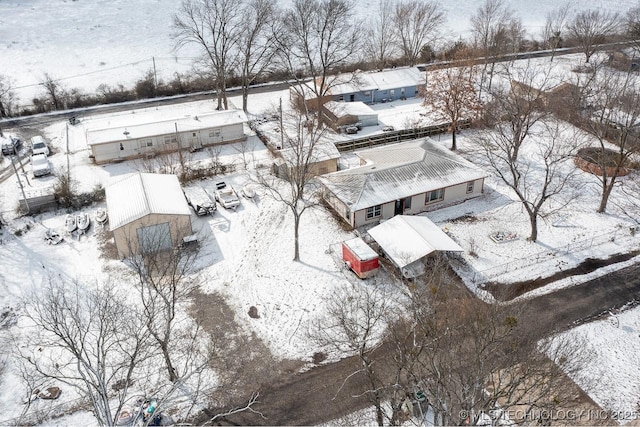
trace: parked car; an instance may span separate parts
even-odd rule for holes
[[[239,206],[240,202],[237,194],[233,188],[229,186],[227,186],[225,182],[220,182],[216,184],[216,190],[215,195],[216,199],[223,207],[227,209],[231,209],[235,210]]]
[[[49,161],[46,155],[42,154],[31,155],[31,165],[34,177],[46,176],[51,173],[51,166]]]
[[[215,213],[216,209],[217,209],[215,200],[212,200],[211,198],[204,188],[200,187],[189,187],[183,189],[186,198],[189,205],[193,208],[197,215],[201,216]]]
[[[385,132],[390,132],[395,130],[393,126],[388,125],[383,127],[382,126],[382,131]]]
[[[358,127],[356,126],[349,126],[345,128],[345,132],[348,134],[357,134],[358,130]]]
[[[1,150],[3,155],[7,156],[12,155],[17,155],[19,148],[21,144],[21,140],[19,138],[11,136],[7,136],[9,137],[0,138],[2,142]]]
[[[32,140],[31,141],[32,155],[41,154],[43,154],[47,156],[50,154],[49,149],[44,139],[40,136],[35,136],[30,139]]]

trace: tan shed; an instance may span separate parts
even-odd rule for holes
[[[106,189],[106,197],[110,228],[113,233],[116,246],[119,256],[125,258],[138,253],[143,246],[147,250],[161,250],[173,248],[180,244],[184,237],[193,234],[189,209],[176,175],[143,173],[134,173],[114,178],[111,183]]]

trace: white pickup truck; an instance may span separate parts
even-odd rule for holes
[[[216,191],[215,193],[216,199],[223,207],[227,209],[231,209],[235,210],[239,205],[240,201],[236,192],[231,186],[227,186],[225,182],[218,182],[216,185]]]

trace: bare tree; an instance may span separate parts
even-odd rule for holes
[[[452,298],[450,293],[441,288],[440,292],[417,296],[414,305],[428,308],[428,315],[415,316],[414,335],[429,337],[419,359],[411,373],[411,379],[425,398],[432,411],[434,425],[502,425],[509,422],[518,425],[537,425],[559,407],[571,408],[572,391],[563,385],[564,375],[578,370],[583,362],[576,344],[567,340],[540,339],[539,331],[523,323],[524,314],[522,304],[505,305],[489,304],[467,297]],[[421,299],[428,296],[427,302]]]
[[[65,90],[58,81],[52,77],[47,73],[45,73],[41,85],[43,86],[51,104],[54,110],[58,110],[65,107],[63,103],[65,96]]]
[[[0,118],[5,118],[10,117],[13,113],[14,103],[16,99],[14,90],[13,89],[13,82],[10,77],[0,74]]]
[[[551,55],[550,60],[553,61],[556,52],[558,48],[562,47],[564,33],[566,32],[568,20],[571,9],[571,3],[568,2],[550,11],[545,14],[545,23],[542,34],[544,44],[551,50]]]
[[[386,390],[388,382],[382,360],[372,353],[381,346],[392,311],[391,300],[383,288],[359,286],[355,286],[351,289],[342,291],[335,294],[328,298],[327,305],[327,314],[315,327],[313,331],[313,337],[320,346],[333,348],[338,351],[356,355],[362,363],[362,368],[349,375],[344,382],[356,375],[362,374],[366,379],[367,387],[363,392],[375,408],[377,425],[383,426],[385,420],[391,418],[385,412],[384,403],[387,398]]]
[[[638,88],[638,80],[633,72],[618,72],[602,67],[596,67],[593,78],[584,83],[583,94],[584,114],[581,127],[597,140],[597,148],[589,160],[597,165],[601,173],[598,176],[601,186],[601,199],[597,212],[602,213],[606,211],[609,198],[619,178],[630,165],[632,158],[640,149],[640,142],[637,128],[637,124],[640,119],[640,92]]]
[[[372,58],[378,70],[382,70],[390,59],[394,57],[396,53],[397,38],[396,28],[393,20],[389,18],[393,13],[393,6],[390,0],[380,0],[378,4],[378,13],[373,16],[371,25],[367,27],[365,43],[365,48],[368,56]]]
[[[505,66],[505,76],[511,83],[509,90],[499,88],[491,91],[492,101],[488,103],[485,112],[485,118],[490,129],[480,133],[476,141],[489,167],[494,170],[499,178],[514,191],[528,214],[531,226],[530,241],[537,241],[537,220],[542,214],[541,209],[550,198],[560,194],[572,175],[562,170],[563,163],[578,149],[574,144],[563,141],[564,137],[557,122],[547,120],[551,115],[546,105],[546,92],[551,88],[557,86],[558,81],[552,77],[550,70],[539,69],[527,64],[524,68],[513,71]],[[535,160],[539,165],[532,164],[530,159],[521,159],[521,151],[526,141],[538,135],[538,142],[530,144],[537,147]],[[543,170],[542,177],[532,171]]]
[[[243,9],[241,27],[238,44],[240,53],[240,59],[242,87],[243,110],[247,113],[248,89],[251,84],[272,65],[272,61],[276,52],[276,46],[273,34],[279,30],[276,26],[276,13],[277,4],[275,0],[248,0]]]
[[[116,426],[118,414],[125,402],[128,389],[135,379],[139,379],[139,366],[146,356],[148,338],[144,326],[124,296],[108,283],[97,289],[87,289],[85,284],[75,282],[71,284],[50,280],[44,287],[41,293],[25,302],[24,307],[26,315],[34,325],[28,337],[29,344],[18,350],[25,361],[43,378],[54,379],[75,388],[81,396],[89,400],[94,414],[100,425]]]
[[[307,101],[311,98],[315,99],[311,108],[319,113],[325,98],[332,88],[350,80],[337,74],[340,67],[353,62],[355,54],[359,52],[361,44],[361,25],[353,13],[354,9],[353,3],[345,0],[294,0],[292,5],[282,16],[283,31],[276,35],[280,60],[289,75],[296,83],[292,88],[302,102],[304,109],[308,108]],[[311,80],[306,82],[307,77]]]
[[[585,56],[586,63],[589,63],[592,56],[596,51],[599,44],[604,43],[607,37],[612,35],[619,30],[619,18],[617,14],[605,10],[596,9],[578,12],[568,25],[568,29],[570,36],[576,39]]]
[[[436,1],[426,0],[404,0],[397,3],[393,15],[392,20],[398,34],[397,39],[399,47],[410,66],[415,66],[425,45],[433,44],[439,34],[439,30],[445,21],[445,14],[440,3]]]
[[[640,53],[640,1],[638,5],[629,9],[626,14],[624,23],[627,36],[633,43],[636,55]]]
[[[457,150],[456,137],[459,121],[465,118],[474,119],[478,116],[482,107],[476,88],[476,69],[472,66],[459,66],[433,71],[422,93],[425,106],[429,106],[437,116],[437,120],[446,120],[451,123],[452,141],[451,150]]]
[[[325,127],[301,114],[294,114],[286,123],[281,132],[283,136],[284,145],[281,151],[281,163],[278,174],[282,179],[269,175],[258,175],[257,179],[260,186],[264,187],[274,199],[284,204],[292,212],[294,219],[294,261],[300,261],[299,246],[299,233],[300,219],[306,210],[318,204],[315,177],[318,172],[315,165],[324,153],[324,147],[322,141],[326,131]]]
[[[180,372],[174,358],[183,356],[176,329],[177,317],[180,306],[185,304],[192,290],[198,285],[195,268],[195,262],[199,252],[197,247],[187,248],[183,247],[167,248],[166,242],[172,240],[170,228],[148,227],[151,231],[145,232],[144,242],[139,242],[137,236],[132,236],[128,239],[129,253],[138,253],[129,258],[128,262],[136,276],[136,285],[140,298],[142,314],[146,328],[162,355],[169,380],[174,383],[180,378],[191,373],[192,369],[185,369],[189,372]],[[197,334],[189,336],[189,341],[196,339]],[[181,235],[187,234],[186,230],[177,232]]]
[[[535,242],[538,238],[538,219],[546,216],[563,208],[576,195],[569,191],[560,198],[559,196],[567,190],[573,180],[575,168],[571,162],[578,148],[579,137],[575,131],[568,136],[568,126],[552,119],[537,125],[543,132],[535,136],[536,131],[531,127],[519,144],[511,132],[503,132],[504,127],[482,133],[476,139],[487,160],[488,165],[507,186],[513,190],[528,215],[531,229],[528,240]],[[525,158],[515,154],[523,148],[524,140],[530,140],[529,150],[534,151]],[[558,203],[554,209],[543,210],[552,198]]]
[[[230,71],[236,66],[238,56],[237,45],[241,30],[241,8],[237,1],[231,0],[184,0],[179,11],[174,17],[173,27],[178,48],[188,44],[196,44],[203,51],[203,55],[215,79],[215,83],[218,109],[228,109],[226,86]]]
[[[489,80],[486,87],[491,90],[494,67],[498,55],[511,51],[515,51],[524,35],[524,32],[520,18],[516,16],[512,10],[508,8],[504,0],[485,0],[470,20],[472,33],[475,46],[485,58],[485,63],[481,76],[480,92],[485,86],[485,81],[487,77],[487,68],[489,68]]]

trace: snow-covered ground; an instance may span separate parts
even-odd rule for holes
[[[603,410],[610,411],[613,418],[619,420],[621,424],[640,419],[639,405],[640,399],[640,306],[616,314],[612,313],[607,318],[579,326],[568,332],[564,333],[562,339],[569,337],[582,344],[581,351],[585,356],[586,365],[574,379],[594,400]]]
[[[308,361],[318,349],[308,335],[316,320],[324,316],[323,306],[326,296],[350,285],[342,265],[329,248],[355,234],[347,231],[322,208],[310,210],[303,216],[301,226],[301,263],[293,263],[293,220],[287,209],[262,193],[252,200],[243,200],[237,212],[220,209],[211,217],[192,217],[194,227],[200,233],[202,245],[201,267],[206,280],[202,291],[221,293],[235,312],[235,321],[246,331],[255,333],[277,358]],[[490,175],[485,184],[485,196],[425,214],[449,233],[463,247],[469,267],[462,271],[470,287],[474,288],[474,275],[504,269],[494,278],[507,282],[532,278],[577,264],[588,257],[604,257],[638,248],[638,237],[629,233],[631,222],[614,207],[621,196],[614,190],[608,215],[596,214],[597,182],[590,174],[578,173],[574,187],[581,191],[565,212],[540,221],[539,242],[527,243],[528,223],[526,215],[508,188]],[[52,276],[100,282],[126,268],[122,262],[102,257],[96,229],[79,239],[69,237],[59,246],[48,246],[41,237],[46,228],[62,229],[66,212],[58,211],[18,219],[15,209],[19,193],[14,176],[0,184],[3,213],[12,234],[19,230],[20,236],[4,234],[0,250],[3,267],[0,271],[0,307],[15,307],[18,300]],[[90,119],[70,129],[69,158],[66,154],[65,122],[52,123],[44,131],[54,150],[51,160],[57,171],[69,164],[80,191],[90,191],[98,184],[106,185],[111,177],[149,167],[144,162],[135,161],[99,166],[90,164],[83,129],[94,120],[117,120],[131,112]],[[251,167],[245,172],[238,145],[223,146],[219,159],[238,168],[235,173],[198,182],[211,191],[222,178],[239,190],[249,178],[252,166],[269,164],[271,155],[254,135],[249,140]],[[605,349],[614,349],[626,357],[635,357],[638,334],[634,333],[640,312],[634,309],[619,329],[626,333],[595,346],[593,352],[607,360]],[[382,122],[402,128],[408,115],[420,113],[420,103],[417,99],[376,105]],[[616,400],[596,399],[608,408],[628,408],[640,388],[640,377],[634,374],[620,377]],[[281,97],[287,109],[287,91],[252,95],[250,99],[251,114],[261,115],[274,110]],[[188,110],[209,111],[214,103],[206,102],[137,110],[135,114],[179,115]],[[10,390],[18,385],[15,379],[0,395],[0,407],[5,409],[3,420],[16,416],[20,409],[20,398]],[[554,252],[569,244],[576,244],[604,234],[603,244],[585,244],[568,255],[551,255],[546,262],[530,263],[538,254]],[[461,154],[473,160],[472,140],[475,130],[461,132],[458,142]],[[517,240],[497,245],[488,236],[499,231],[517,234]],[[25,171],[30,185],[52,185],[55,177],[32,179],[27,165]],[[608,325],[595,323],[573,332],[595,334]],[[194,153],[193,161],[208,162],[210,152]],[[612,368],[627,373],[632,372],[618,361],[610,361]],[[595,376],[608,365],[603,361],[588,372]],[[610,390],[602,383],[602,389],[594,391],[595,396],[609,396]],[[260,318],[252,319],[248,315],[250,306],[256,306]],[[434,139],[445,146],[450,144],[448,134]],[[353,156],[346,154],[344,164],[353,164]],[[91,214],[102,204],[84,209]],[[578,282],[572,280],[560,285],[568,286]],[[478,253],[477,258],[469,254],[471,249]],[[239,106],[240,99],[232,98],[232,102]],[[510,261],[513,268],[501,266]],[[554,283],[544,289],[557,288]]]
[[[179,9],[181,2],[173,0],[79,0],[1,0],[0,8],[0,74],[9,75],[14,81],[21,104],[30,104],[32,98],[43,91],[39,84],[46,73],[62,82],[66,87],[92,92],[101,84],[130,86],[155,66],[160,79],[169,79],[176,72],[187,72],[198,53],[192,46],[176,51],[171,28],[173,17]],[[468,37],[469,18],[481,4],[481,0],[464,0],[453,2],[441,2],[447,13],[447,29],[443,35],[452,39]],[[546,13],[559,5],[556,0],[540,0],[534,6],[526,0],[508,0],[508,5],[521,17],[530,36],[539,37]],[[597,8],[623,13],[637,3],[633,0],[624,0],[613,2],[606,0],[588,0],[573,3],[573,11]],[[355,10],[365,20],[374,14],[378,6],[378,0],[357,0]],[[289,1],[278,4],[286,7]]]

